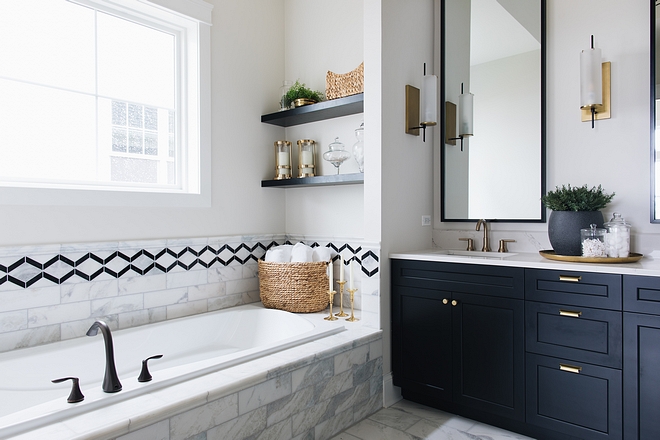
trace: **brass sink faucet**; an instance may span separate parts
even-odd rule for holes
[[[483,223],[484,236],[483,241],[483,245],[481,251],[484,252],[490,252],[491,250],[489,242],[488,226],[486,220],[484,219],[479,219],[476,225],[476,231],[480,231],[480,228]]]

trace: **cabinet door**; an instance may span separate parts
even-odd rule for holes
[[[522,300],[457,293],[452,293],[457,305],[451,307],[452,311],[454,350],[454,401],[462,405],[520,421],[524,420],[524,304]]]
[[[526,357],[527,361],[526,400],[527,410],[525,419],[528,423],[583,439],[622,439],[622,383],[621,370],[580,363],[574,361],[537,355],[528,353]],[[646,437],[649,439],[658,437]]]
[[[450,293],[436,290],[408,287],[392,286],[392,318],[393,374],[394,384],[408,391],[423,394],[430,397],[450,401],[452,396],[451,369],[451,318]]]
[[[625,439],[660,439],[660,419],[658,411],[660,407],[660,316],[624,313],[624,406]]]

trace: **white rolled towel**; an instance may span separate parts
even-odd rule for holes
[[[291,253],[291,262],[313,262],[313,249],[303,243],[300,242],[293,246]]]
[[[330,248],[326,247],[316,247],[313,251],[313,261],[315,262],[324,261],[328,261],[332,258],[333,254],[334,251]]]
[[[290,261],[290,257],[287,257],[285,250],[277,248],[272,248],[267,251],[265,257],[265,262],[273,262],[282,263]]]

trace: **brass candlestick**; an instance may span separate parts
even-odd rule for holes
[[[359,321],[359,319],[354,317],[354,293],[359,289],[353,289],[349,288],[348,290],[350,294],[351,313],[350,317],[345,320],[352,322]]]
[[[340,311],[335,316],[339,317],[343,317],[350,316],[344,312],[343,309],[343,296],[344,286],[346,283],[346,281],[340,281],[336,282],[340,285]]]
[[[333,304],[333,297],[336,292],[337,291],[332,291],[330,290],[328,291],[329,295],[329,316],[325,317],[324,320],[333,321],[338,319],[337,317],[333,316],[332,310]]]

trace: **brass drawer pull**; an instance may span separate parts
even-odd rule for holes
[[[576,276],[560,275],[559,278],[560,281],[577,282],[578,282],[581,280],[581,276]]]
[[[582,312],[581,311],[577,311],[563,310],[560,309],[559,311],[559,315],[562,316],[577,318],[579,318],[580,317]]]
[[[560,364],[560,370],[577,374],[581,373],[582,367],[577,366],[573,366],[566,364]]]

